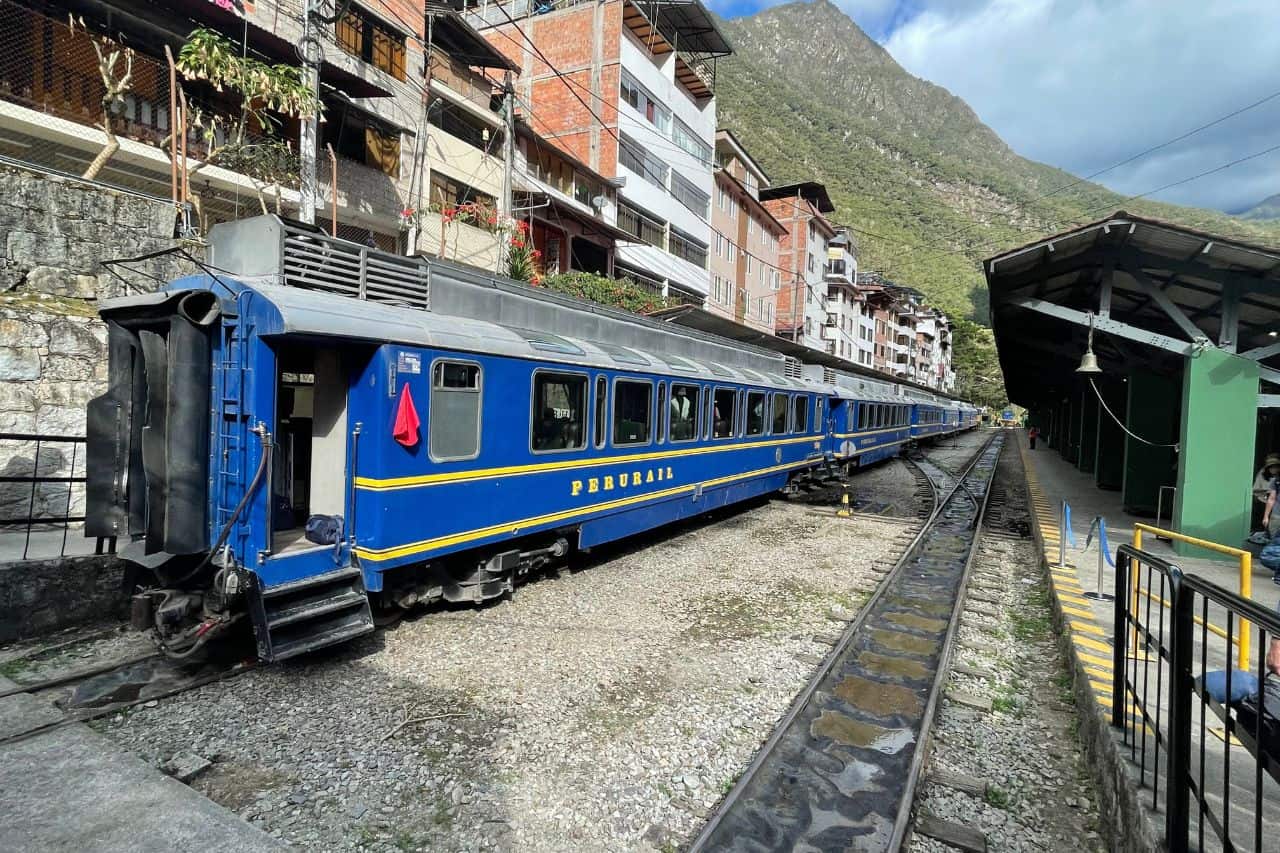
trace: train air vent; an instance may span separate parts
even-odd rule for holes
[[[787,378],[796,379],[802,378],[802,370],[801,363],[796,359],[789,357],[785,357],[784,366],[784,374]]]
[[[834,369],[829,367],[823,367],[823,382],[829,384],[836,384],[836,373]]]
[[[419,259],[392,254],[320,233],[286,225],[283,252],[284,281],[288,285],[399,306],[426,309],[430,307],[429,281],[426,264]]]

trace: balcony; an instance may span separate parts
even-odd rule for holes
[[[471,105],[480,108],[487,113],[491,112],[492,87],[487,78],[474,72],[467,66],[455,60],[438,49],[433,49],[428,59],[428,65],[432,82],[441,84]]]

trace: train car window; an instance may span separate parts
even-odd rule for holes
[[[472,459],[478,455],[480,439],[481,405],[481,367],[476,363],[448,361],[436,361],[433,366],[428,428],[430,457],[435,461],[448,461]]]
[[[808,399],[807,395],[796,395],[793,400],[793,431],[799,433],[804,433],[808,431],[808,425],[807,421],[808,411]]]
[[[733,389],[716,388],[713,397],[713,438],[725,438],[732,437],[734,433],[734,426],[737,418],[736,393]]]
[[[665,442],[667,433],[666,429],[667,425],[667,403],[666,398],[667,390],[667,386],[665,382],[658,382],[657,411],[657,442],[660,444]]]
[[[772,434],[777,435],[786,434],[788,430],[788,411],[790,407],[790,398],[787,394],[774,393],[772,397]]]
[[[582,449],[586,446],[586,406],[588,382],[586,375],[535,371],[532,407],[531,449],[536,452]]]
[[[857,406],[858,411],[857,430],[863,430],[866,428],[867,414],[867,403],[858,403]]]
[[[607,379],[601,375],[596,378],[594,421],[594,446],[599,449],[604,447],[606,439],[606,415],[607,393]]]
[[[697,416],[700,410],[700,386],[674,383],[671,388],[669,436],[672,442],[690,441],[697,438],[696,431]]]
[[[652,383],[647,381],[625,380],[616,380],[614,388],[613,432],[613,445],[618,446],[649,443],[652,420]]]
[[[766,395],[762,392],[749,392],[747,396],[747,405],[745,435],[749,436],[763,434],[765,426],[765,399]]]
[[[824,419],[825,401],[823,397],[817,397],[815,404],[815,410],[814,429],[817,431],[825,431],[826,428]]]

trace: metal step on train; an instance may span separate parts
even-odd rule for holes
[[[371,632],[374,628],[374,619],[360,570],[352,565],[335,571],[264,589],[254,588],[249,591],[250,612],[254,622],[259,656],[266,661],[280,661]]]

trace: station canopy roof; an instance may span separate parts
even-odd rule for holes
[[[1280,381],[1280,251],[1121,211],[1104,219],[1048,237],[987,259],[983,265],[990,292],[992,323],[1007,388],[1013,401],[1028,406],[1072,385],[1086,342],[1091,316],[1095,330],[1093,347],[1105,375],[1122,376],[1134,367],[1169,373],[1181,371],[1182,358],[1202,346],[1216,346],[1260,361],[1266,381]]]

